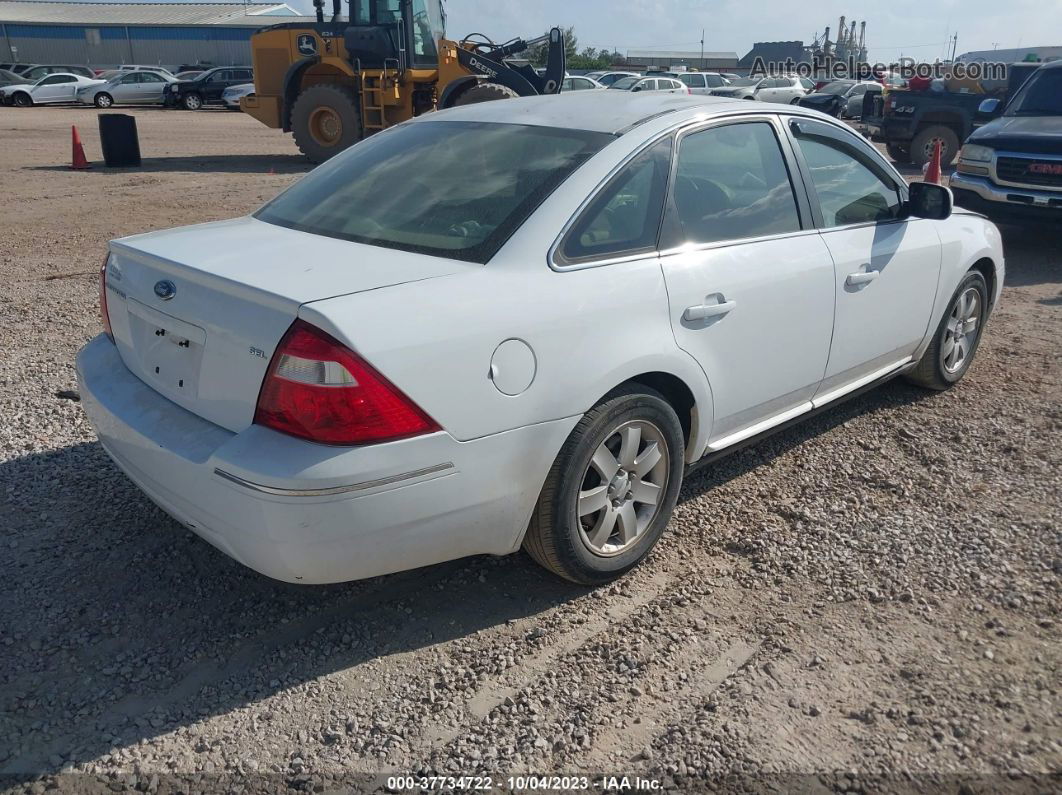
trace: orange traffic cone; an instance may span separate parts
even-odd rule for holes
[[[937,140],[935,143],[933,155],[927,164],[924,175],[924,182],[932,184],[940,184],[941,180],[941,154],[942,152],[941,141]]]
[[[76,125],[72,125],[72,161],[71,168],[79,170],[89,169],[92,166],[88,163]]]

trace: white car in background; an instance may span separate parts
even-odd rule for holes
[[[595,80],[587,76],[567,76],[562,80],[561,91],[593,90],[606,88],[606,86]]]
[[[166,86],[177,81],[172,75],[168,76],[153,70],[135,70],[130,69],[117,71],[101,84],[85,86],[77,91],[75,99],[82,104],[93,105],[103,110],[113,105],[140,104],[164,104]]]
[[[793,76],[783,77],[743,78],[731,81],[730,85],[709,90],[712,95],[731,98],[787,104],[794,104],[814,87],[814,83],[807,78]]]
[[[225,89],[222,93],[222,103],[230,110],[237,111],[241,110],[240,100],[246,96],[253,96],[255,89],[254,82],[231,86]]]
[[[7,85],[0,89],[0,100],[4,104],[25,107],[41,104],[73,103],[77,100],[76,93],[82,89],[102,84],[106,81],[88,78],[70,73],[53,73],[43,77],[35,83]]]
[[[690,89],[676,78],[662,77],[625,77],[614,82],[608,86],[609,90],[636,92],[663,92],[687,94],[691,93]]]
[[[951,210],[951,192],[938,185],[906,182],[873,146],[842,123],[800,108],[647,92],[634,95],[608,90],[479,103],[421,116],[360,142],[309,173],[251,216],[112,240],[99,279],[105,331],[81,349],[76,361],[83,407],[110,457],[166,512],[229,555],[260,572],[294,583],[323,583],[369,577],[475,554],[507,554],[521,548],[558,575],[587,585],[608,582],[640,563],[665,531],[687,466],[711,460],[817,409],[902,373],[932,390],[953,386],[967,371],[1004,280],[1003,252],[997,227],[979,215]]]
[[[620,79],[628,77],[641,77],[641,73],[622,71],[601,71],[597,72],[588,72],[585,76],[595,80],[608,88],[615,82]]]

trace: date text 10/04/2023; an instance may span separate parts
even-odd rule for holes
[[[503,787],[511,792],[534,791],[542,792],[582,790],[612,792],[639,791],[659,791],[662,785],[658,779],[622,775],[580,776],[533,775],[519,775],[496,779],[491,776],[474,776],[388,776],[386,784],[387,790],[392,792],[445,790],[454,791],[492,791]]]

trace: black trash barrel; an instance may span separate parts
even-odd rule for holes
[[[99,129],[103,156],[107,167],[128,167],[142,165],[135,118],[127,114],[99,114]]]

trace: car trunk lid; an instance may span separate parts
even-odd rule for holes
[[[126,366],[153,389],[189,411],[230,430],[240,432],[252,422],[260,386],[275,347],[305,302],[444,276],[476,265],[313,235],[246,218],[143,234],[112,242],[107,274],[108,310],[116,344]]]

